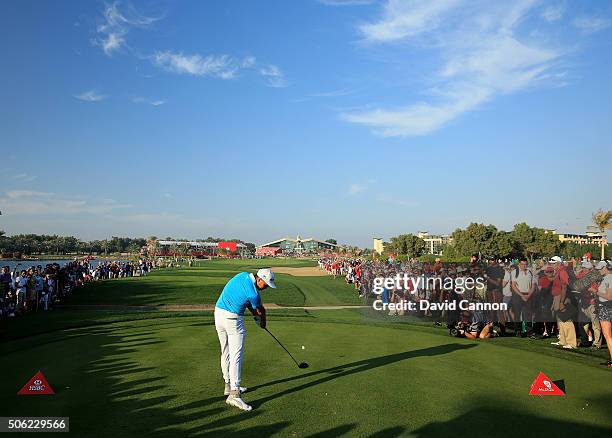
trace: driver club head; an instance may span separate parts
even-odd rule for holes
[[[298,366],[300,369],[304,369],[309,367],[309,364],[305,362],[301,362],[303,363],[299,363]]]

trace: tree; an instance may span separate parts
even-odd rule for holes
[[[532,259],[535,257],[550,257],[554,255],[559,251],[560,245],[558,238],[555,234],[547,232],[543,229],[529,226],[525,223],[521,223],[515,225],[511,234],[515,244],[515,248],[517,252],[527,258]]]
[[[154,257],[159,249],[159,245],[156,237],[154,236],[150,236],[148,243],[148,252],[149,256]]]
[[[410,258],[416,258],[423,254],[425,248],[425,244],[424,240],[412,234],[404,234],[391,238],[387,250],[398,255],[404,255]]]
[[[487,257],[498,256],[497,250],[505,249],[506,239],[501,237],[500,233],[494,225],[488,225],[472,223],[465,230],[457,229],[452,233],[454,250],[452,256],[468,256],[474,254],[481,254]]]
[[[43,235],[31,234],[22,234],[11,236],[5,236],[0,233],[0,252],[17,252],[23,254],[68,254],[72,253],[81,254],[89,254],[93,253],[100,254],[103,252],[122,252],[139,253],[141,248],[148,242],[144,239],[140,238],[114,237],[110,240],[103,240],[83,241],[72,236]]]
[[[178,245],[178,250],[179,254],[183,257],[186,257],[191,252],[191,248],[189,244],[186,242],[184,242]]]
[[[498,231],[493,238],[494,242],[494,255],[497,257],[504,258],[508,257],[513,254],[514,246],[514,242],[511,233],[503,231]]]
[[[224,239],[216,237],[212,237],[210,236],[204,240],[204,242],[217,243],[222,241],[226,241]]]
[[[604,211],[601,209],[592,214],[592,219],[595,226],[588,228],[593,228],[598,229],[604,237],[606,230],[612,229],[612,210]],[[605,237],[601,242],[601,260],[605,260]]]
[[[566,259],[576,258],[580,258],[589,253],[593,255],[597,254],[600,250],[600,245],[596,244],[581,244],[574,242],[567,241],[560,244],[559,255],[563,256]],[[609,244],[605,246],[606,258],[609,256],[609,251],[612,247],[612,245]]]
[[[0,230],[0,253],[3,253],[5,250],[6,241],[5,232],[4,230]]]
[[[337,240],[335,239],[329,239],[325,240],[325,242],[330,243],[336,245],[337,245]]]

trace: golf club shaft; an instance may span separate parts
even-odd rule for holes
[[[299,364],[297,361],[292,355],[277,338],[266,328],[264,328],[274,339],[287,353],[295,363],[299,368]]]

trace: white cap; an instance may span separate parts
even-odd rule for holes
[[[549,263],[562,263],[562,261],[561,257],[557,256],[553,256],[549,261]]]
[[[588,261],[585,261],[581,263],[581,266],[586,269],[591,269],[593,268],[593,264],[592,263]]]
[[[274,274],[270,268],[263,268],[257,271],[257,277],[261,278],[268,286],[272,288],[276,288],[274,281],[275,277]]]
[[[595,265],[595,269],[600,270],[607,266],[607,262],[602,260],[603,261],[598,262],[596,266]]]

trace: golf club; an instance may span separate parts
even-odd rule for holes
[[[298,363],[297,361],[292,355],[276,337],[266,328],[264,330],[268,332],[274,339],[287,353],[299,368],[304,369],[309,367],[309,364],[305,362]]]

